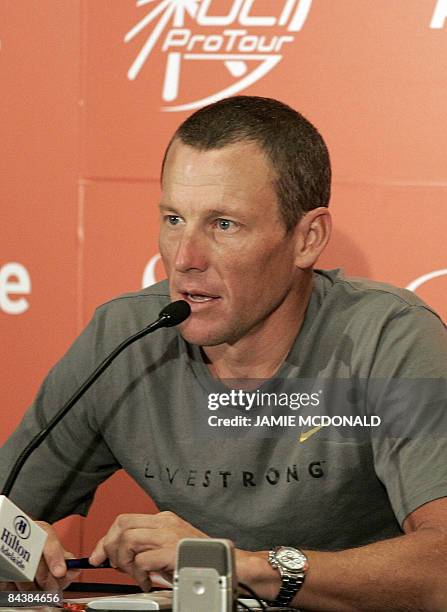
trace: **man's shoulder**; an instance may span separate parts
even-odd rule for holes
[[[94,333],[96,339],[101,338],[107,339],[106,342],[119,340],[145,327],[157,319],[161,310],[171,301],[167,281],[162,281],[149,287],[119,295],[98,306],[95,311],[89,327],[90,333]],[[158,338],[163,334],[157,333]],[[168,327],[165,332],[169,331]]]
[[[323,367],[333,368],[331,374],[351,376],[353,371],[361,378],[369,378],[373,371],[375,378],[402,377],[434,377],[445,376],[445,357],[447,348],[445,328],[439,315],[412,292],[389,284],[362,278],[347,277],[339,270],[315,271],[315,290],[318,300],[313,299],[314,308],[311,314],[307,344],[310,354],[317,353],[316,360],[323,359]],[[321,363],[317,363],[317,367],[322,371]]]
[[[169,289],[167,279],[150,286],[136,291],[124,293],[117,296],[100,305],[96,309],[96,314],[103,315],[109,315],[115,313],[119,314],[130,311],[142,312],[146,315],[155,314],[156,317],[160,310],[166,306],[170,300]]]
[[[360,306],[367,310],[371,309],[373,311],[379,308],[385,308],[390,313],[398,314],[409,309],[423,309],[439,317],[433,309],[411,291],[387,283],[360,277],[347,277],[341,269],[334,270],[315,270],[316,283],[325,296],[334,298],[343,307],[353,305]]]

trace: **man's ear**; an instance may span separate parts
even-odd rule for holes
[[[330,237],[332,226],[331,216],[329,210],[325,207],[318,207],[305,214],[298,223],[294,231],[296,235],[295,262],[298,268],[303,269],[309,269],[315,264],[318,258],[327,245]]]

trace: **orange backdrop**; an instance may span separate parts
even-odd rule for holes
[[[410,287],[447,318],[447,262],[445,244],[447,213],[447,0],[198,0],[178,1],[169,0],[2,0],[0,7],[0,118],[2,150],[0,192],[0,300],[2,409],[0,419],[0,443],[18,423],[48,368],[58,359],[91,316],[95,306],[121,292],[133,290],[164,277],[157,253],[157,205],[159,168],[164,149],[174,128],[195,108],[226,95],[245,93],[276,97],[294,106],[318,126],[331,150],[334,173],[332,207],[335,223],[334,240],[319,264],[323,267],[343,266],[347,272]],[[74,553],[88,553],[118,512],[151,511],[151,504],[124,475],[118,474],[100,490],[88,520],[73,518],[59,527]]]

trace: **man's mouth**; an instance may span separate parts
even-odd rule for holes
[[[189,294],[188,292],[187,296],[191,301],[198,302],[204,302],[213,300],[215,298],[208,296],[197,294]]]
[[[182,294],[183,298],[189,302],[194,303],[202,303],[211,302],[219,299],[219,296],[209,295],[211,294],[205,294],[198,292],[189,292],[183,291]]]

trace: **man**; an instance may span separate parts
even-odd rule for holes
[[[149,571],[173,572],[176,545],[182,537],[228,537],[235,540],[238,577],[265,598],[311,610],[446,610],[447,534],[447,436],[433,435],[433,418],[440,432],[445,415],[437,394],[425,396],[423,407],[407,388],[395,390],[389,380],[445,380],[446,340],[441,320],[413,294],[377,283],[347,279],[339,272],[312,271],[330,236],[330,164],[325,144],[315,128],[294,110],[274,100],[242,96],[221,101],[197,112],[180,126],[167,149],[162,175],[160,250],[170,281],[117,299],[99,308],[92,322],[46,380],[33,407],[3,451],[2,468],[31,434],[43,424],[114,346],[152,320],[169,300],[186,299],[193,313],[178,329],[169,328],[133,345],[109,369],[30,460],[14,488],[13,500],[33,516],[50,522],[72,513],[85,514],[98,484],[122,466],[152,496],[161,512],[154,515],[126,515],[119,517],[94,549],[90,560],[96,564],[108,557],[113,565],[131,574],[143,588],[150,588]],[[206,437],[197,418],[202,394],[225,393],[234,381],[248,381],[247,388],[270,391],[280,381],[360,381],[368,386],[368,401],[385,416],[390,429],[356,437],[316,432],[253,435],[251,426],[238,432],[229,428],[218,444],[209,426]],[[50,534],[38,580],[44,585],[50,576],[66,581],[63,550],[49,524],[44,525]],[[419,429],[405,429],[401,403],[389,403],[394,391],[411,407]],[[268,551],[278,545],[287,546],[297,573],[280,562],[282,550]]]

